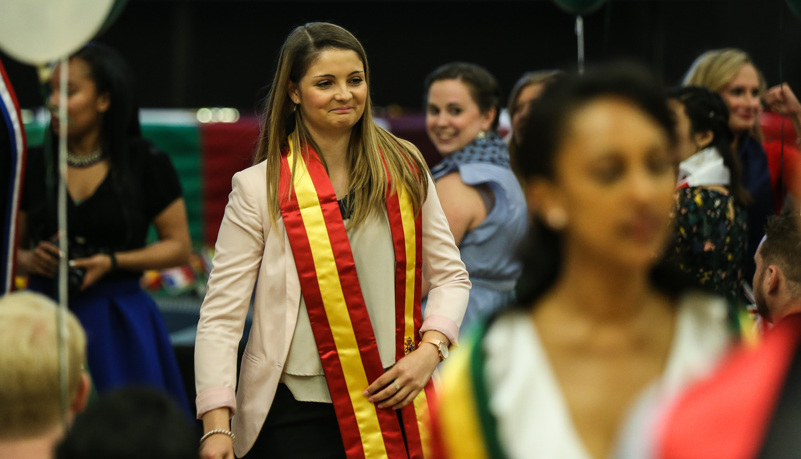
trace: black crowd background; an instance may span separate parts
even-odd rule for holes
[[[139,88],[141,107],[190,108],[213,106],[234,107],[246,112],[257,109],[273,73],[277,51],[288,32],[295,26],[310,21],[331,21],[350,29],[365,45],[372,69],[372,90],[377,106],[396,105],[411,111],[422,109],[422,82],[426,74],[442,63],[458,60],[480,63],[496,75],[506,95],[516,79],[526,70],[576,67],[575,17],[559,9],[551,0],[485,0],[481,1],[415,0],[310,1],[302,0],[129,0],[123,13],[98,40],[117,48],[132,65]],[[602,7],[584,18],[587,63],[621,57],[637,59],[651,66],[670,85],[677,84],[695,57],[709,48],[738,47],[750,52],[771,85],[785,79],[801,93],[801,20],[793,15],[783,0],[607,0]],[[35,107],[42,104],[34,70],[0,53],[23,107]]]

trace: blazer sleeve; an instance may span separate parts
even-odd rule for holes
[[[218,235],[206,296],[201,307],[195,346],[195,373],[197,397],[196,402],[198,419],[211,410],[227,406],[234,415],[236,408],[235,393],[238,349],[251,299],[263,256],[266,231],[264,214],[267,210],[266,182],[263,167],[256,166],[238,173],[233,177],[232,188]]]
[[[459,329],[466,310],[471,286],[465,266],[461,259],[447,220],[439,200],[434,183],[429,175],[428,195],[423,205],[423,275],[430,284],[424,319],[420,331],[436,330],[446,335],[452,344],[457,344]]]

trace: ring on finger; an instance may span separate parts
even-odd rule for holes
[[[401,386],[396,382],[395,381],[394,386],[396,390],[396,391],[400,391],[401,390]]]

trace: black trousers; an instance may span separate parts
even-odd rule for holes
[[[245,459],[347,459],[333,404],[297,401],[285,384],[279,383],[274,400],[264,424],[252,449],[246,454]],[[407,442],[400,411],[396,411],[404,443]]]
[[[296,401],[285,384],[279,383],[274,401],[256,442],[245,458],[254,459],[346,459],[346,455],[333,405],[328,403],[302,402]]]

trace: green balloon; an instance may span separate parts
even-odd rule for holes
[[[554,3],[566,12],[577,15],[584,15],[595,11],[603,4],[605,0],[554,0]],[[797,2],[800,0],[787,0],[788,2],[793,1]]]
[[[786,0],[786,2],[788,6],[793,13],[797,18],[801,19],[801,0]]]

